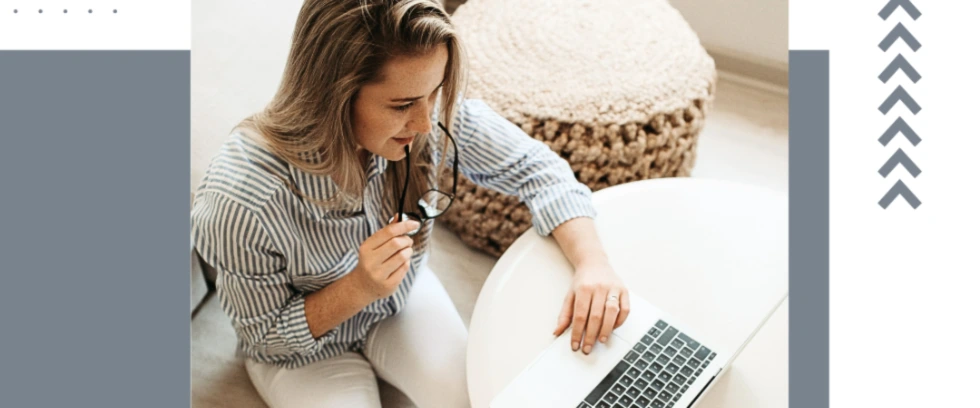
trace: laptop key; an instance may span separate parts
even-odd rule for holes
[[[665,385],[663,381],[657,380],[653,381],[653,382],[650,387],[655,391],[659,391],[663,389]]]
[[[672,408],[674,406],[674,402],[668,402],[666,406],[666,408]],[[675,397],[676,399],[676,396]]]
[[[707,359],[710,361],[710,360],[714,360],[713,359],[716,355],[716,353],[712,352],[708,357]]]
[[[634,386],[641,390],[645,389],[649,384],[649,382],[641,378],[638,378],[634,384]]]
[[[672,381],[680,385],[683,385],[687,380],[688,379],[684,376],[679,374],[672,379]]]
[[[603,398],[603,400],[611,404],[616,403],[618,396],[612,393],[607,393]]]
[[[682,374],[689,377],[694,373],[694,370],[688,366],[685,366],[680,369],[681,374]]]
[[[624,375],[620,378],[619,383],[627,387],[628,387],[633,384],[633,379],[629,378],[629,377]]]
[[[585,402],[581,402],[576,408],[591,408]]]
[[[641,370],[646,370],[649,365],[649,363],[641,359],[642,360],[638,360],[635,364],[635,366]]]
[[[663,366],[658,363],[653,363],[652,366],[652,370],[656,373],[658,373],[664,369],[664,366]]]
[[[659,408],[664,408],[666,407],[664,403],[662,401],[658,400],[653,400],[651,405],[649,406]]]
[[[671,327],[665,331],[657,340],[657,344],[664,346],[668,345],[673,338],[678,332],[676,328]]]
[[[644,396],[651,400],[655,398],[656,398],[658,389],[656,391],[652,385],[651,387],[644,390],[643,395]]]
[[[693,354],[693,350],[692,350],[689,348],[685,347],[679,352],[686,358],[690,358]]]
[[[700,343],[699,343],[683,333],[679,333],[677,337],[677,338],[686,343],[687,346],[689,347],[693,350],[697,350],[700,345]]]
[[[680,391],[681,391],[681,393],[687,392],[686,391],[690,388],[686,385],[682,387]],[[677,397],[676,395],[675,397]]]
[[[675,338],[670,344],[673,347],[678,349],[684,346],[684,342],[680,340]]]
[[[666,390],[667,391],[671,393],[675,393],[679,391],[680,387],[679,385],[672,382],[668,383],[667,384],[665,388]]]
[[[699,376],[703,371],[703,369],[697,369],[699,370],[695,371],[695,376]]]
[[[683,365],[686,363],[686,359],[681,356],[675,356],[673,360],[673,362],[679,366]]]
[[[699,360],[703,360],[707,358],[711,353],[711,350],[706,347],[702,347],[698,349],[694,356],[696,358]]]
[[[710,361],[706,360],[702,363],[701,368],[705,368],[709,365]]]
[[[626,355],[627,356],[623,359],[630,363],[634,363],[639,357],[639,356],[640,355],[633,351],[631,351]]]
[[[595,405],[610,387],[621,377],[629,379],[623,375],[629,367],[629,365],[621,360],[592,391],[585,399],[585,402],[591,405]]]
[[[654,342],[654,338],[647,335],[644,335],[641,341],[643,344],[648,346]]]
[[[612,407],[615,408],[626,408],[626,406],[624,405],[622,405],[618,403]]]
[[[656,361],[663,365],[665,365],[669,363],[670,362],[670,358],[668,356],[661,354],[661,355],[657,357]]]
[[[641,394],[641,390],[635,387],[630,387],[625,394],[634,399],[636,398]]]
[[[670,374],[665,371],[664,371],[659,374],[658,379],[660,379],[662,381],[667,382],[670,380],[671,376]]]
[[[627,375],[631,378],[635,379],[639,377],[640,373],[640,372],[637,368],[633,367],[634,368],[630,368],[627,372]]]
[[[648,362],[652,362],[656,356],[652,353],[648,351],[642,355],[642,359]]]
[[[679,369],[677,365],[673,364],[669,364],[666,368],[667,371],[672,374],[676,374],[677,373]]]
[[[668,324],[662,320],[658,320],[658,321],[655,325],[656,328],[663,330],[667,328],[668,326]]]
[[[662,391],[658,398],[664,401],[669,401],[673,395],[670,393],[666,391]]]
[[[600,401],[596,407],[599,408],[611,408],[611,405],[610,405],[604,401]]]
[[[622,385],[617,383],[612,387],[612,391],[611,392],[618,396],[621,395],[625,392],[626,388]]]
[[[660,354],[663,350],[663,349],[660,345],[656,344],[655,344],[651,346],[650,349],[654,354]]]
[[[642,396],[637,399],[637,404],[643,407],[649,406],[651,400],[646,398]]]
[[[687,360],[687,365],[691,367],[693,369],[695,369],[700,365],[701,361],[695,358],[694,358]]]
[[[674,357],[677,353],[677,350],[672,347],[667,347],[665,351],[664,350],[664,354],[670,357]]]
[[[646,347],[641,343],[637,343],[633,346],[633,350],[637,352],[638,353],[643,353],[646,349]]]
[[[628,396],[623,396],[620,400],[620,402],[626,405],[629,405],[633,403],[634,401],[633,399]]]
[[[662,331],[659,330],[655,328],[651,328],[648,332],[647,334],[654,338],[656,338],[662,334]]]
[[[689,385],[693,383],[696,379],[696,377],[692,376],[688,378],[687,384]]]

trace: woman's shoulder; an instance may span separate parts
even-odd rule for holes
[[[198,195],[221,195],[232,199],[248,207],[254,208],[263,206],[276,192],[286,188],[283,180],[288,178],[289,171],[287,162],[276,156],[265,144],[259,136],[249,129],[235,127],[212,157],[198,190]]]

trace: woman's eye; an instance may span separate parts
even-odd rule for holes
[[[398,106],[397,106],[392,109],[395,109],[397,111],[407,111],[414,103],[415,102],[404,105]]]

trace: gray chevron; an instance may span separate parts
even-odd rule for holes
[[[900,116],[882,135],[878,140],[883,146],[886,145],[900,132],[915,146],[921,142],[921,138],[916,133]]]
[[[922,46],[909,31],[905,27],[902,23],[898,23],[880,43],[879,47],[882,51],[886,51],[897,39],[901,38],[906,42],[913,51],[917,51]]]
[[[900,68],[913,82],[918,82],[922,77],[900,53],[885,69],[879,76],[879,79],[884,83],[888,81]]]
[[[879,170],[879,174],[883,177],[885,177],[889,174],[900,164],[906,168],[913,177],[917,177],[922,172],[906,153],[900,148],[899,148]]]
[[[903,102],[910,110],[914,114],[916,114],[922,109],[911,96],[906,92],[902,86],[898,86],[880,106],[878,110],[885,114],[899,101]]]
[[[882,198],[879,202],[879,205],[886,210],[892,202],[900,195],[911,205],[913,209],[917,209],[922,203],[900,179]]]
[[[890,0],[879,13],[879,15],[884,21],[900,6],[915,20],[921,16],[921,12],[912,4],[910,0]]]

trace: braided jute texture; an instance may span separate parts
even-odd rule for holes
[[[483,99],[488,105],[567,160],[578,179],[595,191],[621,183],[658,177],[689,176],[695,162],[697,138],[714,97],[717,76],[714,63],[682,16],[664,0],[469,0],[452,15],[468,52],[470,67],[467,97]],[[457,200],[441,219],[469,245],[498,257],[532,224],[529,210],[516,199],[479,187],[461,176]],[[442,185],[450,185],[452,180],[444,179]]]

